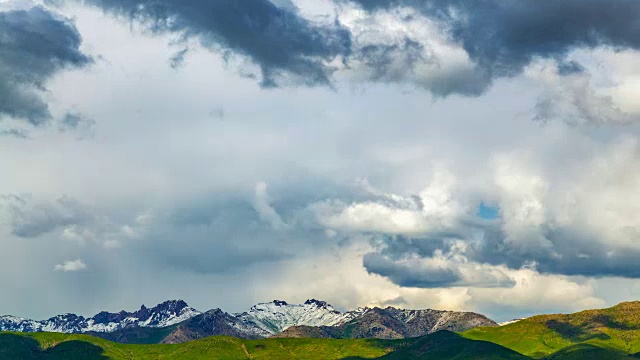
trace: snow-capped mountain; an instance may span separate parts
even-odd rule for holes
[[[157,328],[164,327],[179,323],[192,317],[200,314],[200,312],[190,307],[183,300],[165,301],[150,310],[143,305],[138,311],[132,313],[124,311],[117,313],[102,312],[90,318],[86,318],[72,314],[59,315],[46,320],[39,321],[11,316],[0,316],[0,331],[33,332],[52,332],[73,333],[96,332],[111,332],[130,327],[144,327]]]
[[[480,314],[469,312],[447,311],[429,309],[421,310],[407,310],[388,307],[383,309],[379,308],[365,308],[362,314],[345,323],[332,326],[292,326],[277,335],[277,337],[333,338],[368,338],[397,339],[422,336],[442,330],[446,330],[458,332],[481,326],[498,326],[495,322]]]
[[[347,322],[361,315],[364,309],[342,313],[336,310],[326,302],[312,299],[302,304],[289,304],[285,301],[277,300],[267,303],[260,303],[251,307],[249,311],[240,313],[230,314],[218,309],[212,310],[192,318],[181,324],[166,337],[162,342],[167,343],[178,343],[213,335],[223,335],[249,339],[258,339],[273,336],[291,327],[302,326],[336,326]]]
[[[342,324],[351,320],[361,314],[360,310],[342,313],[336,310],[326,302],[314,299],[310,299],[303,304],[289,304],[284,301],[276,300],[269,303],[262,303],[255,305],[247,312],[234,314],[237,319],[246,326],[255,327],[257,332],[264,337],[277,334],[293,326],[333,326]]]
[[[421,336],[440,330],[462,331],[479,326],[498,326],[495,322],[479,314],[466,312],[431,310],[407,310],[392,308],[364,308],[342,313],[323,301],[312,299],[302,304],[290,304],[280,300],[254,305],[248,311],[240,313],[229,313],[216,309],[202,313],[190,307],[182,300],[168,301],[149,309],[143,305],[138,311],[113,313],[102,312],[90,318],[69,314],[60,315],[43,321],[37,321],[11,316],[0,316],[0,331],[37,332],[89,333],[109,340],[126,343],[146,343],[151,338],[163,343],[178,343],[209,336],[223,335],[247,339],[257,339],[275,336],[283,337],[382,338],[399,338]]]
[[[482,315],[476,313],[434,310],[407,310],[388,307],[384,309],[376,308],[360,308],[354,311],[341,313],[325,302],[313,299],[301,304],[290,304],[279,300],[255,305],[247,312],[230,314],[217,309],[195,317],[179,325],[161,342],[168,343],[180,343],[208,336],[223,335],[251,339],[256,339],[275,336],[280,337],[375,338],[392,339],[421,336],[441,330],[462,331],[481,326],[497,326],[496,323]]]

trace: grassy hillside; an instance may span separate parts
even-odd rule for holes
[[[173,345],[166,344],[144,345],[121,344],[85,335],[72,335],[45,333],[21,334],[0,334],[0,359],[28,360],[35,359],[41,360],[76,359],[88,360],[125,359],[194,359],[230,359],[338,359],[352,357],[375,358],[390,352],[383,344],[372,343],[366,340],[356,341],[328,340],[320,341],[301,339],[280,339],[253,341],[248,341],[227,337],[211,337],[186,343]]]
[[[601,348],[594,345],[586,344],[579,344],[567,347],[555,353],[547,358],[549,360],[632,360],[626,353],[620,351]]]
[[[396,340],[358,339],[281,339],[245,340],[227,337],[211,337],[180,344],[135,345],[114,343],[106,340],[85,335],[74,335],[43,333],[0,333],[0,360],[50,360],[77,359],[81,360],[182,359],[192,360],[207,359],[233,360],[238,359],[353,359],[447,359],[464,360],[468,359],[517,360],[527,358],[515,352],[488,342],[470,340],[450,332],[440,332],[420,338]]]
[[[620,351],[627,354],[632,354],[640,352],[640,302],[626,302],[607,309],[591,310],[565,315],[540,315],[498,328],[476,328],[463,333],[464,338],[489,341],[533,357],[540,358],[550,355],[573,345],[584,344],[594,345],[600,348]]]
[[[466,339],[455,333],[445,331],[441,331],[427,336],[407,340],[406,346],[402,346],[379,359],[388,360],[432,359],[460,360],[521,360],[529,358],[514,351],[492,343],[483,341],[474,341]]]

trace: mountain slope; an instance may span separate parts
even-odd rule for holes
[[[276,339],[244,340],[227,337],[211,337],[186,343],[171,345],[160,344],[154,345],[130,345],[114,343],[101,339],[85,335],[52,333],[24,333],[0,334],[0,360],[60,360],[64,359],[85,360],[144,360],[159,359],[170,360],[177,359],[186,360],[215,359],[222,360],[251,359],[255,360],[266,359],[272,360],[289,359],[309,360],[342,359],[449,359],[464,360],[473,359],[518,360],[527,358],[512,351],[491,343],[465,339],[453,333],[447,332],[440,332],[425,337],[399,340],[351,339]]]
[[[166,337],[161,341],[165,343],[179,343],[215,335],[231,336],[246,339],[258,339],[275,335],[292,326],[319,325],[331,325],[343,323],[358,316],[359,312],[340,313],[325,302],[313,299],[307,301],[303,304],[289,304],[280,300],[275,300],[270,303],[263,303],[255,305],[247,312],[235,314],[230,314],[218,309],[196,316],[182,323]]]
[[[640,302],[626,302],[607,309],[589,310],[571,314],[539,315],[504,326],[491,328],[477,328],[464,332],[462,335],[470,339],[491,341],[524,354],[536,357],[543,357],[573,345],[580,344],[588,344],[607,349],[618,350],[628,354],[640,353]]]
[[[630,360],[630,356],[625,353],[617,350],[605,349],[594,345],[586,344],[580,344],[576,345],[573,345],[560,350],[545,359],[552,360]]]
[[[286,337],[349,338],[368,338],[397,339],[420,336],[441,330],[462,331],[478,326],[496,326],[496,323],[479,314],[433,310],[406,310],[391,308],[364,308],[342,313],[323,301],[312,299],[302,304],[289,304],[280,300],[255,305],[245,312],[232,314],[217,309],[202,313],[190,307],[183,301],[168,301],[150,309],[143,306],[137,312],[100,313],[91,318],[86,318],[72,314],[61,315],[44,321],[36,321],[8,316],[0,317],[0,331],[83,333],[122,343],[150,344],[155,343],[173,344],[218,335],[236,337],[244,339],[259,339],[273,336]]]
[[[345,323],[334,326],[311,327],[307,326],[290,327],[276,337],[310,337],[333,338],[365,338],[398,339],[421,336],[442,330],[457,331],[463,331],[480,326],[490,327],[497,326],[495,322],[482,315],[474,313],[431,310],[402,310],[390,307],[383,309],[378,308],[365,309],[361,315]]]
[[[483,341],[475,341],[464,338],[457,334],[447,331],[439,331],[430,335],[418,338],[411,339],[406,346],[401,346],[396,350],[379,358],[381,359],[388,360],[433,359],[462,360],[470,359],[479,360],[521,360],[529,358],[514,351],[492,343]]]
[[[122,311],[118,313],[101,312],[90,318],[86,318],[72,314],[59,315],[43,321],[38,321],[11,316],[0,316],[0,331],[31,332],[50,332],[73,333],[95,332],[100,333],[111,332],[125,328],[138,327],[160,328],[170,326],[181,322],[201,313],[190,307],[183,300],[165,301],[150,310],[143,305],[137,312],[130,312]]]
[[[260,331],[260,335],[267,337],[279,333],[292,326],[332,326],[342,324],[359,316],[363,313],[364,309],[342,313],[336,310],[326,302],[314,299],[310,299],[303,304],[289,304],[283,301],[275,300],[270,303],[263,303],[253,306],[249,311],[235,315],[241,322],[249,326],[254,326]]]

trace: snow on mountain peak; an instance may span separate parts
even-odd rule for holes
[[[201,313],[190,307],[183,300],[172,300],[160,304],[150,310],[143,305],[138,311],[130,313],[123,310],[118,313],[101,312],[89,319],[69,313],[55,316],[47,320],[39,321],[8,316],[0,317],[0,331],[40,332],[39,331],[68,333],[99,332],[110,332],[128,327],[165,327],[181,322]]]
[[[325,301],[322,301],[314,299],[310,299],[306,301],[305,301],[304,305],[314,305],[321,308],[329,308],[333,309],[333,307]]]
[[[255,305],[247,312],[234,314],[240,321],[247,326],[252,326],[258,328],[263,336],[268,336],[276,334],[292,326],[332,326],[341,324],[350,320],[356,316],[352,313],[341,313],[326,302],[314,299],[310,299],[303,304],[289,304],[284,301],[278,300],[268,303],[260,303]]]

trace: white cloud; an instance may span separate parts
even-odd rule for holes
[[[343,66],[341,75],[355,82],[373,82],[380,81],[399,84],[408,84],[431,91],[436,95],[441,96],[456,92],[471,94],[477,94],[483,91],[489,82],[481,70],[476,66],[462,47],[452,41],[443,26],[424,16],[414,9],[407,7],[402,7],[386,11],[368,12],[354,5],[343,4],[338,14],[340,22],[352,31],[353,52],[361,55],[352,57],[346,67]]]
[[[263,182],[258,182],[255,187],[255,196],[254,207],[255,209],[263,220],[271,224],[272,227],[277,230],[282,230],[287,228],[287,225],[282,219],[275,209],[271,205],[271,200],[267,191],[267,184]]]
[[[640,88],[640,68],[636,65],[640,58],[640,52],[631,50],[619,51],[603,47],[592,51],[580,50],[574,51],[563,64],[553,60],[539,60],[529,65],[525,70],[525,75],[536,83],[541,89],[541,94],[537,102],[535,118],[540,121],[559,120],[574,125],[587,123],[594,124],[626,124],[640,121],[640,108],[634,100],[634,96]],[[568,71],[562,72],[562,66],[570,67]]]
[[[444,228],[455,225],[457,218],[469,211],[468,205],[462,203],[457,196],[457,178],[445,169],[439,168],[435,173],[429,185],[416,196],[405,196],[379,192],[366,183],[364,188],[377,198],[376,200],[346,204],[339,200],[330,200],[313,204],[309,207],[316,215],[320,224],[335,230],[372,232],[403,234],[419,234]]]
[[[542,312],[575,311],[593,308],[600,308],[606,305],[605,301],[594,293],[593,286],[587,282],[579,283],[565,276],[549,275],[542,275],[531,269],[524,269],[516,271],[510,271],[509,275],[515,280],[515,286],[508,288],[485,289],[479,288],[468,288],[468,293],[472,300],[470,302],[479,309],[494,309],[493,312],[501,312],[500,308],[510,308],[511,313],[516,309],[521,309],[530,315]]]
[[[87,265],[80,259],[76,259],[78,260],[68,261],[64,262],[63,264],[59,264],[54,267],[54,271],[70,272],[74,272],[83,270],[87,269]]]

